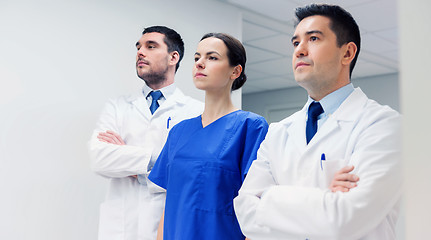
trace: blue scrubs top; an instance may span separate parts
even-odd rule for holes
[[[225,240],[234,239],[245,239],[241,231],[233,209],[233,200],[237,195],[252,161],[256,159],[257,151],[267,132],[268,125],[264,118],[253,113],[238,110],[220,118],[203,128],[201,116],[183,121],[171,129],[166,143],[148,178],[167,191],[164,221],[164,240],[221,239]]]

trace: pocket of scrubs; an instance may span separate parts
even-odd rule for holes
[[[200,182],[201,186],[199,188],[199,203],[197,207],[198,209],[211,212],[217,212],[229,215],[234,215],[233,202],[234,197],[236,197],[241,184],[241,180],[239,171],[237,172],[218,166],[211,165],[209,166],[207,165],[202,168],[200,172]]]
[[[124,235],[124,202],[121,198],[116,200],[109,200],[101,204],[100,208],[99,231],[99,239],[110,240],[119,239],[123,239]]]

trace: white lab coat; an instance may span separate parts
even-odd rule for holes
[[[169,130],[176,124],[183,120],[197,116],[203,112],[203,103],[186,96],[179,89],[175,89],[174,94],[164,101],[152,116],[146,100],[142,93],[131,96],[122,97],[112,100],[107,103],[89,143],[89,149],[92,161],[92,168],[96,173],[109,179],[109,187],[106,200],[100,207],[99,240],[155,240],[157,229],[164,207],[165,192],[148,180],[146,185],[139,184],[137,180],[128,176],[140,174],[148,174],[147,169],[151,156],[157,157],[166,141]],[[98,133],[107,130],[111,130],[120,134],[126,144],[122,146],[100,142],[97,138]]]
[[[330,240],[341,239],[346,240],[359,239],[376,240],[395,239],[395,229],[401,193],[401,158],[400,115],[389,107],[380,105],[367,97],[358,87],[324,123],[307,146],[305,133],[306,125],[306,107],[280,122],[271,125],[267,135],[258,152],[257,160],[253,162],[238,197],[234,199],[234,206],[241,228],[246,236],[254,240],[289,239]],[[335,172],[347,165],[355,165],[354,173],[361,177],[357,187],[346,193],[333,193],[328,189]],[[325,154],[326,160],[322,161],[322,154]]]

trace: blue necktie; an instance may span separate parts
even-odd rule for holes
[[[150,106],[150,109],[152,115],[155,111],[156,111],[159,106],[158,102],[156,101],[159,100],[162,95],[161,91],[159,90],[156,91],[154,91],[150,92],[150,94],[152,98],[152,102]]]
[[[318,102],[314,102],[310,104],[308,111],[308,117],[306,125],[306,134],[307,144],[308,144],[316,133],[317,131],[317,123],[318,117],[321,113],[325,112],[324,111],[320,103]]]

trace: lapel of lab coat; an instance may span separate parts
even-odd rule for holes
[[[315,148],[323,145],[328,146],[331,141],[337,141],[336,134],[348,134],[354,126],[357,120],[360,116],[368,98],[366,96],[360,88],[356,88],[347,98],[334,113],[330,116],[328,118],[310,142],[305,148],[304,155],[309,152],[314,150]],[[303,121],[304,127],[303,133],[304,137],[302,139],[305,145],[305,121]]]
[[[336,141],[342,141],[346,138],[345,134],[350,134],[356,123],[362,114],[362,110],[368,99],[359,88],[355,90],[326,121],[307,146],[306,141],[305,132],[306,124],[306,108],[304,107],[296,116],[292,116],[292,120],[291,125],[288,129],[288,135],[294,143],[295,147],[289,147],[289,151],[285,152],[284,156],[289,159],[288,168],[293,168],[296,175],[293,181],[300,185],[309,186],[323,186],[327,187],[327,175],[320,171],[320,158],[322,153],[327,153],[333,155],[337,151],[343,151],[336,153],[344,154],[346,149],[334,149],[332,147]],[[336,162],[341,166],[335,166],[337,171],[344,164]],[[332,180],[333,175],[331,171],[330,176]],[[335,169],[326,169],[332,171]]]
[[[154,114],[154,115],[150,112],[146,98],[143,95],[141,91],[137,94],[129,97],[128,99],[145,118],[149,121],[158,115],[162,114],[162,112],[168,111],[174,107],[178,104],[183,105],[185,104],[186,100],[185,96],[180,89],[176,88],[173,94],[167,99],[163,102]]]
[[[151,113],[148,106],[146,99],[141,90],[140,91],[128,97],[127,101],[131,103],[146,120],[149,121],[151,118]]]
[[[296,145],[294,149],[298,150],[300,155],[302,155],[306,149],[307,146],[306,141],[306,130],[305,132],[306,126],[306,114],[307,116],[306,106],[304,106],[300,111],[291,116],[291,118],[289,122],[285,124],[288,130],[288,134],[287,136],[292,138],[293,143]]]
[[[153,116],[155,116],[161,114],[166,111],[168,111],[177,106],[186,104],[186,100],[185,96],[180,89],[176,88],[173,94],[161,105],[160,106],[154,114]],[[148,109],[148,113],[150,113],[149,108]]]

